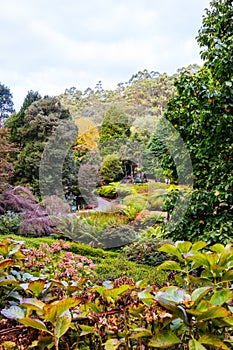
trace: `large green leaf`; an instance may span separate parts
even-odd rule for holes
[[[188,323],[188,319],[187,315],[186,310],[183,306],[183,304],[190,301],[190,295],[186,293],[186,291],[177,287],[170,286],[172,287],[167,287],[160,289],[162,290],[155,294],[155,300],[161,305],[165,308],[170,311],[172,311],[173,315],[180,318],[186,323]]]
[[[66,333],[69,328],[71,324],[71,315],[69,311],[66,311],[66,312],[56,319],[55,328],[55,335],[58,339],[63,335]]]
[[[206,350],[206,349],[201,343],[194,339],[193,339],[189,341],[189,350]]]
[[[170,287],[165,287],[160,289],[159,292],[156,293],[156,299],[158,300],[161,298],[165,299],[169,301],[174,302],[177,304],[183,304],[188,301],[191,301],[191,297],[189,293],[184,289],[174,286],[168,286]]]
[[[14,258],[18,260],[22,260],[26,258],[26,254],[25,256],[21,251],[17,251],[19,252],[14,253],[13,258]]]
[[[3,309],[1,312],[1,314],[10,319],[17,319],[24,318],[25,314],[25,311],[19,307],[17,306],[12,306],[8,309]]]
[[[35,298],[26,298],[21,300],[20,304],[33,310],[42,310],[45,305],[46,304],[41,301]]]
[[[109,297],[114,299],[115,301],[119,296],[120,295],[122,294],[133,287],[129,286],[131,285],[123,285],[117,288],[107,289],[105,289],[104,294],[105,297]]]
[[[173,333],[169,331],[164,331],[162,332],[161,332],[155,337],[151,339],[148,345],[152,347],[159,348],[165,348],[173,346],[181,343],[180,339]]]
[[[194,268],[196,268],[200,266],[210,267],[208,266],[210,265],[207,257],[206,254],[202,253],[198,251],[199,252],[195,252],[195,254],[191,256],[191,255],[187,257],[195,263]]]
[[[44,288],[46,281],[47,280],[39,279],[34,281],[33,281],[29,283],[28,287],[28,291],[30,292],[37,297],[40,295]]]
[[[193,242],[192,249],[190,250],[194,251],[198,251],[198,250],[202,249],[207,246],[207,243],[203,241],[198,241],[194,243]]]
[[[207,286],[205,287],[201,287],[194,290],[191,296],[192,301],[197,302],[205,295],[211,290],[214,288],[211,286]]]
[[[228,317],[224,318],[224,323],[230,326],[233,326],[233,316]]]
[[[206,256],[208,263],[212,270],[211,272],[212,272],[214,268],[220,271],[221,271],[221,267],[222,266],[218,265],[219,261],[219,257],[218,253],[211,253],[213,254],[209,254],[207,255],[206,253]]]
[[[218,291],[213,294],[210,300],[211,303],[217,306],[221,306],[222,305],[228,301],[231,301],[233,297],[232,296],[232,292],[228,289],[223,289]]]
[[[140,328],[134,328],[136,329],[132,329],[131,332],[133,333],[130,337],[130,338],[135,339],[145,337],[151,337],[152,335],[152,334],[150,329]]]
[[[217,349],[226,350],[230,350],[228,346],[217,337],[211,334],[205,334],[207,335],[203,335],[199,340],[202,344],[210,345]]]
[[[224,252],[224,245],[220,244],[216,244],[210,247],[211,252],[212,251],[220,253]]]
[[[66,298],[59,301],[56,301],[50,304],[45,306],[44,309],[45,313],[43,317],[47,320],[54,324],[56,320],[56,318],[63,314],[66,311],[80,304],[81,300],[82,299],[74,298]]]
[[[7,259],[0,261],[0,270],[7,268],[14,265],[15,263],[15,261],[11,259]]]
[[[221,279],[222,282],[226,282],[233,281],[233,270],[230,270],[226,272]]]
[[[186,254],[191,250],[192,244],[191,242],[187,241],[177,241],[175,244],[181,254]]]
[[[107,350],[117,350],[121,344],[121,341],[118,339],[108,339],[104,345],[104,349]]]
[[[102,297],[111,298],[114,300],[116,300],[119,296],[120,295],[127,291],[127,290],[132,289],[132,286],[128,285],[122,285],[122,286],[115,288],[107,288],[103,286],[98,286],[92,289],[93,290],[97,291]]]
[[[177,256],[179,260],[183,260],[182,256],[178,250],[174,245],[169,244],[165,244],[159,248],[158,247],[158,251],[164,252],[169,254]]]
[[[207,300],[203,299],[201,299],[196,309],[201,312],[203,312],[208,310],[214,306]]]
[[[198,316],[197,320],[199,321],[203,321],[210,320],[216,318],[220,318],[230,316],[231,314],[228,310],[222,307],[215,307],[208,309],[209,310],[203,312],[202,314]]]
[[[22,318],[18,320],[21,323],[27,326],[50,333],[47,329],[46,325],[42,321],[38,319],[34,319],[27,317],[26,318]]]
[[[83,325],[78,326],[81,328],[82,332],[81,331],[80,336],[84,336],[88,334],[94,334],[95,332],[95,328],[94,326],[92,327],[93,326]]]
[[[104,293],[106,289],[104,286],[97,286],[97,287],[90,289],[93,291],[95,291],[99,293],[101,297],[102,296],[103,298],[104,294]]]
[[[171,270],[178,271],[182,271],[182,269],[179,263],[178,263],[174,261],[167,261],[163,263],[156,268],[159,270],[166,270],[173,271]]]
[[[144,300],[148,300],[149,302],[149,300],[153,302],[154,298],[154,297],[149,291],[145,290],[138,292],[138,298],[143,301]]]
[[[149,283],[148,284],[149,279],[147,277],[146,279],[140,280],[136,282],[136,287],[139,288],[146,288],[147,287]]]

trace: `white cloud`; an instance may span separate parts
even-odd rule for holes
[[[177,68],[193,63],[200,63],[199,50],[195,37],[200,26],[204,8],[208,5],[209,0],[143,0],[87,0],[83,2],[79,0],[20,0],[0,0],[1,11],[0,16],[0,45],[1,49],[0,60],[0,81],[9,86],[13,94],[16,107],[19,108],[28,90],[37,90],[42,94],[54,95],[62,92],[71,86],[83,89],[94,86],[101,79],[105,88],[114,88],[118,82],[127,81],[134,73],[145,68],[162,72],[174,73]]]

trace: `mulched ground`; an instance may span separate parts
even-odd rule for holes
[[[19,325],[17,325],[15,321],[5,319],[1,319],[3,320],[0,320],[0,350],[4,350],[7,349],[3,346],[4,342],[10,342],[15,343],[15,347],[19,350],[26,350],[33,341],[33,340],[37,339],[38,335],[38,331],[34,329]]]

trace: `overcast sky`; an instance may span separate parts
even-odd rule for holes
[[[178,68],[194,63],[201,64],[198,47],[195,38],[200,27],[205,8],[209,6],[209,0],[39,0],[0,0],[0,82],[10,87],[16,110],[21,106],[24,98],[29,90],[37,91],[42,95],[56,95],[62,93],[67,88],[74,86],[83,91],[89,87],[94,88],[97,82],[101,80],[104,88],[115,88],[119,82],[128,81],[132,75],[140,70],[146,69],[160,72],[175,73]]]

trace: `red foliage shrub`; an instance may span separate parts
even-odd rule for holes
[[[45,208],[38,204],[35,197],[27,187],[18,186],[14,188],[6,191],[1,194],[0,199],[0,214],[4,214],[8,211],[16,212],[21,214],[22,221],[19,226],[19,234],[23,235],[27,235],[40,236],[49,235],[55,232],[56,221],[49,216]]]

